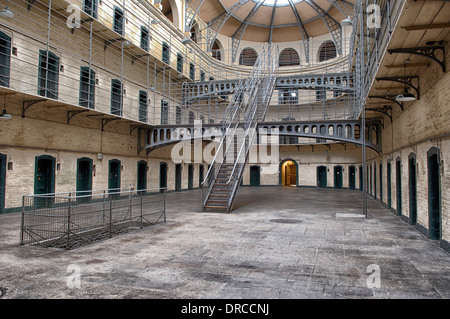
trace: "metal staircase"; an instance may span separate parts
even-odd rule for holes
[[[274,49],[268,48],[264,49],[260,54],[253,68],[251,75],[246,79],[240,81],[224,114],[222,128],[223,136],[202,185],[202,211],[230,212],[241,180],[244,167],[247,161],[249,152],[256,137],[258,122],[264,120],[275,84],[275,71],[278,66],[277,54],[273,53]]]

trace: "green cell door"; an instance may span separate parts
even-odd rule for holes
[[[5,198],[6,178],[6,164],[7,156],[3,154],[0,154],[0,214],[4,213],[5,207]]]
[[[188,189],[191,190],[193,189],[194,170],[194,168],[193,164],[189,164],[188,169]]]
[[[379,178],[380,194],[380,202],[384,201],[383,200],[383,183],[382,183],[383,181],[382,176],[383,178],[382,167],[382,163],[380,163],[379,166]]]
[[[145,161],[139,161],[137,165],[137,190],[145,190],[147,187],[147,162]]]
[[[121,162],[118,160],[114,159],[109,161],[109,165],[108,184],[108,189],[112,192],[118,192],[120,191],[121,173]]]
[[[374,197],[376,200],[377,196],[377,174],[376,163],[374,163],[373,168],[373,181],[374,187],[373,185],[374,189]]]
[[[334,169],[334,185],[335,189],[342,189],[343,185],[343,179],[342,174],[343,176],[343,170],[342,166],[335,166]]]
[[[205,166],[201,165],[199,167],[199,188],[200,188],[204,178],[204,167]]]
[[[397,215],[402,215],[402,195],[401,186],[402,188],[401,179],[401,160],[398,158],[397,157],[396,164],[396,197],[397,211]]]
[[[260,167],[258,166],[250,166],[250,186],[260,186]]]
[[[77,180],[76,184],[77,196],[81,196],[79,200],[83,201],[89,199],[92,192],[92,167],[93,163],[92,159],[86,158],[79,158],[77,161]]]
[[[176,164],[175,169],[175,191],[179,191],[181,190],[182,180],[182,175],[181,177],[182,172],[182,168],[181,164]]]
[[[349,169],[349,189],[354,190],[355,190],[355,166],[350,166]]]
[[[362,191],[363,191],[363,170],[362,166],[359,166],[359,190]]]
[[[167,189],[167,164],[163,162],[161,162],[160,165],[160,180],[159,187],[161,188],[161,192],[165,192],[164,191],[163,189]]]
[[[417,190],[416,167],[416,158],[414,154],[409,155],[408,165],[408,169],[409,191],[409,210],[410,222],[413,226],[417,224]]]
[[[35,190],[35,194],[38,195],[54,193],[55,189],[55,158],[50,156],[44,155],[36,157],[35,162],[35,184],[34,186]],[[46,198],[41,198],[37,200],[38,205],[42,207],[50,205],[52,203],[52,199]]]
[[[439,154],[439,150],[433,146],[428,152],[428,157],[427,161],[428,167],[428,199],[429,221],[429,237],[432,239],[441,239],[441,214],[440,191],[440,173]]]
[[[317,184],[319,188],[326,188],[327,186],[327,168],[324,166],[321,166],[317,167]]]
[[[392,202],[391,185],[391,163],[388,163],[387,166],[387,203],[389,210],[392,206]]]

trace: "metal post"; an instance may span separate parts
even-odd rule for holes
[[[110,202],[109,211],[109,236],[111,239],[112,235],[112,196],[109,196],[109,204]]]
[[[140,228],[142,229],[143,227],[143,192],[142,192],[139,194],[140,198],[140,216],[141,224]]]
[[[23,245],[24,243],[24,224],[25,204],[25,196],[23,196],[22,199],[22,208],[21,223],[21,227],[20,236],[21,240],[20,241],[20,245]]]
[[[163,193],[163,204],[164,218],[164,222],[166,222],[166,194],[165,196],[166,192],[166,188],[164,188]]]
[[[71,193],[69,193],[68,204],[68,208],[67,225],[67,239],[66,248],[67,250],[70,249],[70,237],[71,227],[70,229],[71,223]]]

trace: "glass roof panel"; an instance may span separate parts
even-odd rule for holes
[[[258,3],[261,1],[263,1],[263,5],[270,6],[274,6],[276,1],[276,6],[278,7],[285,6],[289,5],[289,0],[252,0],[257,3]],[[294,4],[300,2],[304,0],[292,0],[292,1]]]

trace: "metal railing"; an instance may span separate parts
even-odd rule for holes
[[[112,237],[118,234],[134,229],[141,229],[145,227],[166,221],[166,208],[165,189],[158,189],[132,190],[113,189],[79,192],[73,192],[23,196],[20,238],[20,245],[48,247],[71,249],[99,240]]]
[[[266,114],[268,105],[272,94],[275,82],[275,78],[274,73],[278,65],[277,54],[273,54],[272,51],[276,51],[269,47],[261,53],[256,62],[251,74],[245,81],[241,81],[238,88],[233,95],[232,100],[228,106],[223,118],[224,128],[224,135],[202,185],[203,193],[202,204],[204,208],[207,203],[211,192],[214,185],[220,185],[220,190],[228,202],[227,206],[230,210],[247,157],[254,140],[258,121],[262,120]],[[216,183],[218,175],[223,163],[224,158],[226,163],[232,165],[231,171],[228,175],[228,180],[224,183]],[[223,156],[220,161],[218,160],[218,156]]]

